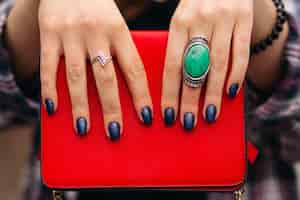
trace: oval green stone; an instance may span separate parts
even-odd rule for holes
[[[195,45],[191,47],[186,54],[184,60],[184,64],[185,70],[188,74],[194,78],[201,77],[207,70],[210,63],[209,52],[207,48],[201,45]]]

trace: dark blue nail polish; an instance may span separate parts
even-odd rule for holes
[[[143,121],[145,125],[151,125],[152,123],[152,112],[150,107],[148,106],[144,106],[146,107],[142,108],[141,114]]]
[[[86,135],[87,131],[87,120],[83,117],[79,117],[76,122],[76,124],[77,132],[79,136],[83,136]]]
[[[164,119],[165,125],[170,126],[174,124],[175,118],[175,112],[173,108],[169,107],[168,109],[167,107],[164,111]]]
[[[215,105],[210,104],[210,105],[207,106],[206,111],[206,122],[209,123],[214,123],[216,119],[215,120],[216,116],[217,110]]]
[[[120,124],[117,122],[110,122],[108,126],[109,135],[111,140],[114,141],[116,141],[120,139]]]
[[[229,93],[228,93],[230,98],[232,98],[236,97],[238,89],[239,89],[239,84],[235,83],[231,85],[229,89]]]
[[[192,112],[188,112],[184,114],[184,128],[186,131],[190,131],[193,130],[194,126],[195,118],[194,114]]]
[[[50,99],[46,98],[48,99],[45,100],[46,110],[48,114],[49,115],[53,115],[54,113],[54,108],[55,110],[54,106],[54,102]]]

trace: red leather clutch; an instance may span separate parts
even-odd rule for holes
[[[117,69],[124,123],[124,131],[120,141],[116,142],[110,141],[105,137],[102,114],[94,81],[89,65],[88,74],[88,91],[91,116],[91,128],[89,134],[83,138],[76,136],[74,129],[73,131],[70,101],[66,82],[64,61],[60,61],[57,83],[59,106],[54,116],[49,117],[43,107],[41,112],[42,132],[42,148],[41,152],[42,166],[42,177],[44,184],[53,189],[63,190],[70,189],[110,189],[114,188],[129,189],[177,189],[222,190],[235,190],[240,188],[244,183],[247,170],[247,145],[245,137],[243,91],[233,100],[228,98],[224,95],[221,115],[216,123],[209,125],[199,116],[198,125],[192,133],[185,133],[178,119],[174,126],[170,128],[165,127],[162,118],[160,108],[162,76],[167,40],[167,32],[133,32],[133,38],[144,63],[148,78],[154,106],[154,121],[152,127],[146,127],[138,120],[125,81]],[[256,152],[252,149],[251,154],[253,160]],[[202,109],[203,97],[200,103]]]

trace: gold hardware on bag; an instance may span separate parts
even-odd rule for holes
[[[53,196],[53,200],[64,200],[64,193],[61,191],[54,191],[52,192]]]
[[[243,200],[244,192],[245,192],[244,188],[242,188],[236,191],[234,191],[234,200]]]
[[[244,188],[242,188],[236,191],[234,191],[234,200],[243,200],[243,196],[245,191],[244,192]],[[64,193],[61,191],[53,191],[53,200],[64,200]]]

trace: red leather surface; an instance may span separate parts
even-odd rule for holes
[[[248,142],[247,145],[247,150],[248,156],[247,156],[250,163],[250,164],[254,164],[256,160],[259,153],[258,149],[250,142]]]
[[[210,188],[235,187],[244,182],[246,171],[246,144],[244,132],[243,91],[233,101],[224,95],[222,110],[220,117],[214,125],[208,125],[199,115],[198,127],[191,133],[184,132],[178,120],[173,128],[166,128],[163,123],[160,108],[162,74],[167,40],[167,32],[134,32],[133,37],[144,63],[147,72],[154,105],[154,124],[150,127],[146,127],[138,120],[125,83],[119,72],[119,85],[124,123],[124,133],[120,141],[112,143],[105,137],[101,110],[90,68],[88,72],[88,88],[91,118],[91,129],[87,137],[81,138],[76,136],[72,126],[71,107],[65,78],[64,61],[60,62],[57,85],[59,102],[58,110],[54,116],[48,117],[43,107],[41,112],[42,118],[42,177],[45,184],[51,188],[62,189],[84,188],[139,187],[201,187]],[[200,105],[202,109],[203,96]]]

